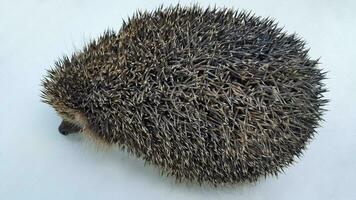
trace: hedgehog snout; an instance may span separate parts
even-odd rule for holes
[[[72,123],[65,120],[62,120],[61,124],[59,125],[58,130],[61,134],[66,135],[74,133],[81,131],[82,128],[77,125]]]

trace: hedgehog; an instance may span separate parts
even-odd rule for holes
[[[52,106],[63,120],[58,131],[65,135],[79,132],[107,146],[115,145],[150,164],[157,167],[168,176],[172,176],[179,182],[184,181],[202,184],[223,185],[257,181],[260,177],[275,176],[301,156],[322,121],[323,107],[328,101],[322,94],[327,91],[323,82],[327,73],[318,67],[319,59],[314,60],[309,57],[305,42],[295,34],[288,34],[271,18],[262,18],[249,12],[225,8],[177,5],[168,7],[160,7],[152,11],[138,11],[131,17],[126,20],[118,31],[106,30],[99,38],[92,40],[81,50],[57,60],[42,81],[43,88],[41,95],[42,101]]]

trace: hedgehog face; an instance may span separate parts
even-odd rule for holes
[[[62,121],[58,128],[58,130],[61,134],[66,135],[74,133],[81,132],[84,128],[85,127],[84,118],[81,114],[78,113],[80,112],[62,105],[52,104],[58,114],[62,119]]]
[[[70,122],[63,120],[60,125],[58,129],[61,134],[66,135],[73,133],[78,132],[82,130],[82,127],[79,126]]]
[[[80,132],[83,130],[84,126],[83,120],[79,116],[78,112],[75,111],[70,109],[60,111],[57,109],[58,114],[61,116],[62,120],[61,124],[59,125],[58,130],[61,134],[66,135],[74,133]]]

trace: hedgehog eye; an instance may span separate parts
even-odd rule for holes
[[[60,111],[58,112],[62,118],[62,121],[58,128],[58,130],[61,134],[66,135],[74,133],[79,132],[82,130],[82,127],[76,123],[75,117],[72,113],[64,111]]]
[[[65,119],[70,121],[74,121],[75,119],[74,115],[68,112],[64,111],[58,111],[59,115],[65,120]]]

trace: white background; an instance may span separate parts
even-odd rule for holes
[[[0,200],[23,199],[152,199],[156,200],[163,199],[305,199],[356,199],[356,93],[356,10],[356,1],[307,0],[253,1],[200,1],[201,6],[214,5],[246,9],[254,11],[257,15],[274,17],[290,33],[296,32],[307,41],[311,57],[316,58],[321,57],[321,67],[328,71],[328,78],[325,82],[330,91],[327,96],[331,101],[327,107],[330,111],[325,114],[325,121],[303,156],[292,166],[288,168],[278,178],[268,177],[255,184],[244,184],[226,188],[215,188],[173,183],[173,179],[160,176],[159,171],[152,166],[144,166],[144,162],[117,149],[103,149],[92,144],[79,135],[66,137],[59,134],[56,129],[61,121],[52,108],[40,102],[40,82],[47,69],[53,66],[55,60],[65,54],[70,54],[83,46],[85,42],[100,35],[107,28],[119,29],[123,20],[132,15],[136,9],[154,9],[164,1],[131,0],[127,1],[56,1],[8,1],[0,0]],[[172,2],[163,2],[166,6]],[[181,1],[183,5],[189,2]]]

